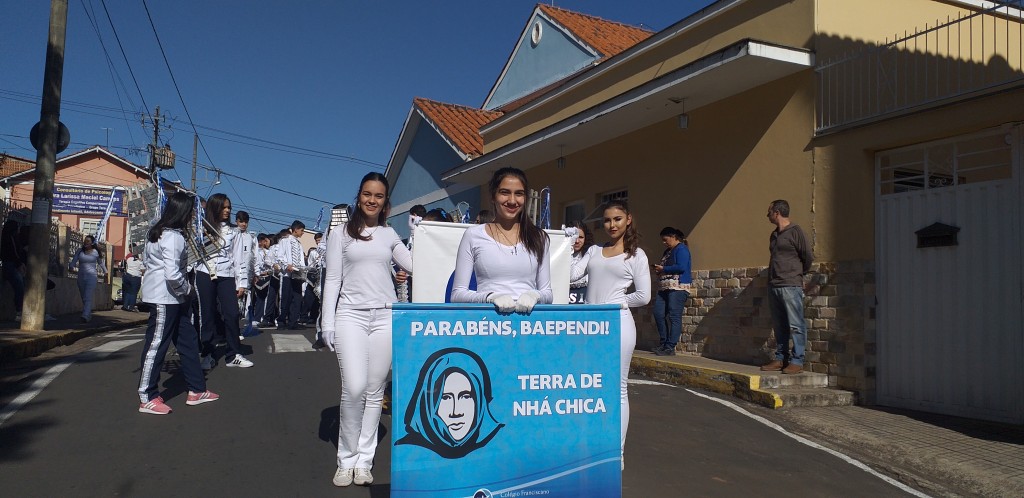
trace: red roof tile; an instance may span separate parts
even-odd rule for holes
[[[501,116],[502,112],[490,111],[464,106],[439,102],[418,97],[413,100],[415,106],[436,126],[447,139],[465,154],[471,157],[476,157],[483,154],[483,140],[478,129]]]
[[[583,42],[597,50],[605,58],[609,58],[635,45],[651,36],[653,32],[645,29],[603,19],[543,4],[538,4],[538,8],[546,15],[578,36]]]
[[[24,159],[0,153],[0,178],[5,178],[35,168],[35,162],[27,159]]]

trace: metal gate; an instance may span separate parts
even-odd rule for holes
[[[1009,126],[993,131],[879,153],[876,157],[877,353],[877,391],[879,404],[960,416],[1024,424],[1024,327],[1022,323],[1021,174],[1021,126]]]

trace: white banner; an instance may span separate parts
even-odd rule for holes
[[[413,230],[413,266],[414,270],[412,299],[413,303],[444,303],[450,292],[451,282],[455,267],[457,252],[465,229],[473,225],[423,221]],[[553,304],[568,304],[571,245],[561,230],[544,230],[550,237],[550,262],[553,297]]]

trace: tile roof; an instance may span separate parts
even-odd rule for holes
[[[483,139],[479,131],[481,127],[501,116],[502,112],[483,110],[466,106],[444,103],[423,98],[417,96],[414,100],[414,105],[422,112],[450,142],[461,150],[466,155],[474,158],[483,154]]]
[[[5,178],[35,168],[35,162],[30,160],[17,157],[6,154],[0,153],[0,178]]]
[[[543,4],[536,5],[543,13],[575,34],[584,42],[600,52],[604,59],[611,57],[631,47],[653,35],[653,31],[603,19]]]

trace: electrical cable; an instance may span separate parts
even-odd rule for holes
[[[122,44],[115,28],[104,0],[100,0],[100,1],[119,47],[129,72],[132,78],[143,105],[146,114],[149,115],[148,111],[149,107],[145,100],[140,87],[128,60]]]

